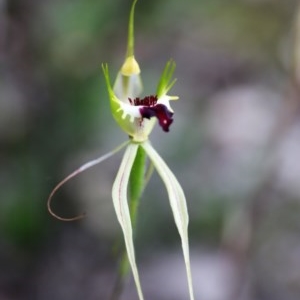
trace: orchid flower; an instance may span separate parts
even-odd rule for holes
[[[73,177],[105,160],[122,149],[126,148],[122,161],[112,188],[112,196],[114,208],[123,233],[128,259],[136,286],[138,295],[140,300],[144,299],[140,282],[138,270],[136,263],[133,239],[133,229],[130,210],[127,197],[127,191],[131,173],[139,149],[145,152],[164,183],[168,194],[170,204],[174,218],[181,240],[187,276],[188,287],[190,299],[194,300],[189,252],[188,231],[188,214],[186,200],[183,190],[175,176],[164,161],[153,147],[149,140],[149,136],[157,120],[163,131],[168,132],[173,120],[173,111],[170,105],[170,101],[179,99],[177,96],[170,96],[168,93],[175,83],[177,79],[172,79],[175,68],[175,64],[172,60],[168,61],[161,75],[155,94],[141,98],[139,96],[142,91],[142,85],[140,75],[140,68],[134,56],[134,50],[133,25],[135,5],[138,0],[134,0],[130,11],[128,41],[127,52],[125,60],[117,76],[114,86],[112,88],[107,64],[103,64],[102,67],[105,79],[110,102],[110,106],[113,117],[124,132],[129,136],[129,140],[125,142],[108,153],[94,160],[87,162],[64,179],[54,188],[48,199],[48,209],[51,214],[59,219],[68,221],[81,218],[81,216],[70,219],[66,219],[58,216],[53,212],[50,205],[52,197],[59,188]]]

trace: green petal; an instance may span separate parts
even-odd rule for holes
[[[161,76],[160,80],[158,84],[157,91],[156,93],[158,98],[159,98],[167,94],[168,92],[176,82],[176,79],[172,79],[173,74],[175,70],[176,66],[175,62],[173,60],[169,60],[166,64],[166,65]],[[177,97],[170,97],[173,99],[177,99]]]
[[[112,190],[112,194],[113,202],[117,217],[122,229],[124,237],[128,258],[130,264],[137,289],[138,295],[140,300],[144,300],[141,287],[137,268],[135,258],[135,254],[133,240],[132,227],[129,208],[127,197],[127,191],[129,179],[132,168],[137,152],[139,146],[138,144],[130,143],[127,148],[123,157],[122,162],[115,180]]]
[[[106,85],[109,96],[111,109],[113,114],[117,112],[121,105],[120,101],[116,96],[111,86],[111,84],[109,74],[108,65],[106,64],[102,64],[102,69],[105,77]]]
[[[152,146],[148,140],[141,145],[144,149],[153,163],[156,169],[163,181],[166,187],[169,197],[169,199],[175,221],[181,238],[184,258],[185,261],[190,299],[194,300],[192,280],[189,253],[188,230],[188,220],[189,220],[185,196],[183,191],[179,183],[176,178],[172,172],[168,167],[164,161],[155,150]]]

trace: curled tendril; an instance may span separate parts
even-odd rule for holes
[[[52,199],[55,194],[59,188],[71,179],[79,174],[92,167],[98,164],[107,159],[118,152],[131,142],[129,140],[116,147],[116,148],[111,151],[100,157],[90,161],[84,164],[66,177],[56,185],[50,194],[47,201],[47,208],[49,213],[54,217],[59,220],[68,222],[71,221],[79,220],[85,217],[86,213],[83,213],[75,217],[69,218],[65,218],[58,215],[53,211],[51,207]]]
[[[71,221],[79,220],[85,217],[86,213],[83,213],[75,217],[67,218],[62,217],[53,212],[52,208],[51,207],[52,198],[59,188],[72,178],[79,174],[81,172],[80,168],[69,175],[58,184],[56,186],[52,191],[49,196],[47,202],[47,208],[49,213],[54,217],[59,220],[64,221],[70,222]]]

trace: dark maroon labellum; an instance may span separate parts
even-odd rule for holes
[[[148,107],[144,106],[145,107],[140,108],[140,112],[143,118],[145,118],[149,119],[154,116],[158,118],[159,124],[165,132],[169,132],[169,126],[172,124],[173,120],[172,115],[173,117],[173,113],[169,111],[167,107],[162,104],[158,104],[152,107]]]
[[[138,98],[133,99],[129,98],[129,101],[132,105],[137,106],[141,106],[140,111],[142,118],[145,118],[150,119],[151,117],[155,117],[159,120],[159,124],[165,132],[169,132],[169,127],[172,123],[173,121],[173,117],[172,119],[173,114],[165,105],[161,104],[157,104],[157,97],[156,95],[154,96],[146,96],[146,97],[142,99]]]

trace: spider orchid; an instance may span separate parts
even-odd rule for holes
[[[133,24],[134,16],[134,11],[137,0],[134,0],[130,13],[129,23],[128,46],[125,61],[117,76],[114,86],[112,88],[107,64],[103,64],[102,67],[105,79],[110,102],[111,111],[114,118],[118,124],[129,136],[129,140],[119,146],[110,152],[102,156],[83,165],[68,176],[55,187],[48,198],[48,210],[52,215],[61,220],[72,220],[81,218],[82,215],[74,218],[68,219],[57,216],[52,210],[50,205],[52,197],[59,188],[73,177],[105,160],[124,148],[126,148],[122,161],[112,188],[112,198],[115,211],[123,232],[126,250],[136,286],[138,295],[140,300],[144,299],[141,287],[138,270],[136,264],[133,240],[133,231],[132,224],[127,196],[127,190],[132,168],[140,148],[144,150],[164,183],[168,194],[170,204],[174,218],[181,240],[187,275],[187,279],[190,299],[194,300],[189,252],[188,231],[188,214],[185,196],[181,186],[172,172],[164,161],[152,146],[148,138],[157,120],[163,131],[168,132],[169,128],[173,121],[173,111],[170,105],[170,101],[178,99],[178,97],[168,95],[169,91],[177,80],[172,79],[176,64],[172,61],[167,62],[159,81],[155,95],[147,96],[143,98],[139,98],[142,88],[139,66],[134,56]]]

